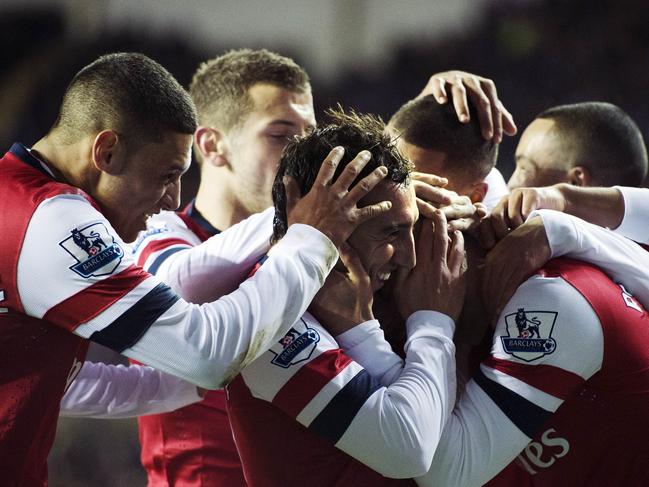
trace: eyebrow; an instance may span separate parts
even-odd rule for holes
[[[278,125],[291,127],[292,128],[297,126],[297,124],[289,120],[285,120],[281,119],[279,120],[275,120],[269,123],[268,126],[273,126]],[[307,128],[314,128],[316,124],[309,124],[308,123]]]

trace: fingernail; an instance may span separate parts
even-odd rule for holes
[[[487,138],[490,139],[493,137],[493,132],[491,131],[487,131],[486,134]]]
[[[344,152],[344,148],[342,146],[338,146],[333,149],[337,155],[342,155]]]
[[[387,167],[383,166],[380,166],[378,169],[380,174],[383,176],[387,175],[388,171]]]
[[[461,115],[460,116],[460,121],[463,123],[465,123],[469,121],[469,119],[468,115],[464,114],[463,114]]]
[[[370,152],[366,151],[362,151],[359,155],[360,156],[362,160],[367,161],[371,158],[371,156]]]
[[[447,102],[447,98],[446,97],[442,95],[443,96],[439,96],[438,101],[441,103],[445,103]]]

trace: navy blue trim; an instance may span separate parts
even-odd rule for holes
[[[542,408],[500,384],[486,377],[480,369],[473,377],[475,381],[496,404],[507,417],[529,438],[533,438],[539,432],[546,421],[551,417],[553,413]]]
[[[362,370],[343,387],[313,421],[310,425],[308,429],[330,441],[335,444],[345,432],[360,409],[374,392],[381,387],[379,381],[373,378],[366,370]]]
[[[146,270],[151,274],[155,275],[160,267],[166,259],[177,252],[188,249],[190,247],[173,247],[175,248],[168,249],[163,252],[156,257],[150,266],[144,270]]]
[[[45,174],[48,178],[52,178],[52,175],[43,167],[43,163],[29,151],[27,147],[20,143],[14,143],[11,147],[9,151],[15,156],[31,167]]]
[[[184,211],[186,215],[193,219],[199,226],[211,236],[218,234],[220,231],[209,223],[209,222],[200,212],[195,206],[195,199],[192,199]]]
[[[94,333],[89,337],[91,341],[96,342],[120,353],[135,344],[154,322],[175,303],[180,299],[167,285],[160,283],[130,308],[109,325],[100,331]]]

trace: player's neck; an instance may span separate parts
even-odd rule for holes
[[[64,182],[92,194],[92,185],[90,173],[87,166],[83,161],[89,160],[89,156],[90,148],[85,144],[83,140],[75,144],[59,144],[51,135],[47,135],[34,144],[31,149],[32,154],[48,167],[54,175],[57,181]]]
[[[234,192],[230,191],[224,186],[209,186],[201,182],[196,196],[195,207],[212,226],[220,230],[224,230],[241,221],[252,214],[238,201]]]

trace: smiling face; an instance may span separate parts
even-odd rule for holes
[[[229,131],[227,138],[229,147],[228,156],[231,177],[228,182],[239,203],[250,214],[261,211],[272,205],[271,189],[281,156],[282,151],[291,137],[304,135],[315,123],[315,118],[310,88],[301,93],[284,89],[267,83],[258,83],[249,89],[248,94],[252,101],[253,108],[244,118],[241,124]]]
[[[381,288],[397,268],[402,267],[408,269],[414,268],[415,262],[415,251],[413,233],[413,228],[418,216],[413,185],[400,186],[388,181],[383,181],[362,200],[359,206],[364,206],[387,200],[392,201],[392,206],[389,211],[360,225],[349,238],[348,243],[356,250],[363,265],[371,280],[372,288],[374,292]]]
[[[175,210],[180,204],[180,177],[189,167],[191,159],[192,134],[167,133],[161,143],[145,143],[131,153],[125,151],[125,160],[122,171],[115,175],[104,175],[104,182],[98,189],[95,197],[102,207],[104,213],[122,239],[126,242],[134,241],[138,233],[146,228],[146,221],[149,216],[163,210]]]
[[[540,187],[568,181],[568,172],[571,166],[572,152],[556,133],[554,120],[546,119],[536,119],[526,128],[522,135],[516,150],[516,168],[509,180],[508,185],[510,190],[521,187]]]

